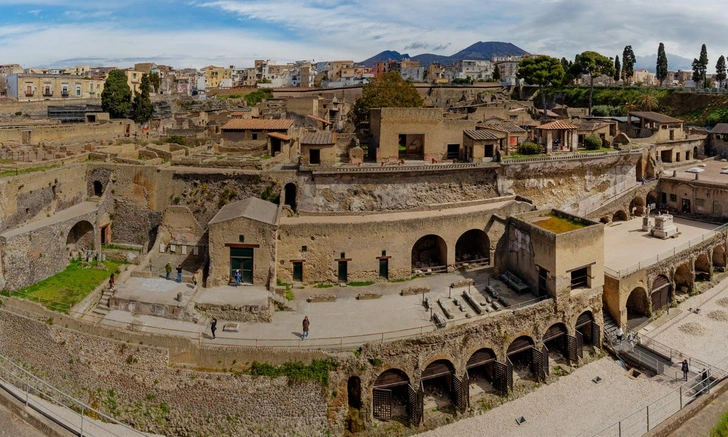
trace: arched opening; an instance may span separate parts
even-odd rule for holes
[[[533,371],[533,361],[534,343],[533,339],[528,336],[522,336],[515,339],[509,346],[507,353],[507,357],[513,368],[513,384],[519,379],[527,379],[535,375]]]
[[[466,232],[459,238],[456,244],[456,263],[465,263],[469,265],[487,265],[489,262],[489,255],[490,245],[488,237],[484,231],[478,229],[474,229]]]
[[[614,222],[621,221],[625,221],[629,220],[627,215],[624,211],[620,210],[618,210],[613,214],[612,221]]]
[[[698,159],[699,157],[699,151],[698,147],[694,147],[693,150],[693,159]]]
[[[658,196],[657,192],[653,190],[647,194],[646,199],[646,208],[653,208],[651,209],[657,208]]]
[[[575,329],[577,333],[577,338],[581,338],[582,345],[588,344],[590,345],[594,344],[593,339],[593,323],[594,319],[591,311],[586,311],[579,315],[576,322]]]
[[[671,303],[672,295],[672,285],[669,279],[664,275],[658,275],[653,282],[651,290],[652,312],[662,311],[667,309]]]
[[[645,200],[640,197],[635,197],[631,202],[629,206],[629,211],[632,216],[640,216],[644,215],[645,211]]]
[[[676,269],[674,276],[675,288],[678,293],[690,293],[692,290],[694,281],[693,274],[688,264],[683,264]]]
[[[412,248],[411,262],[413,271],[419,270],[422,272],[446,271],[447,261],[447,247],[445,241],[440,237],[436,235],[428,235],[419,239]]]
[[[378,376],[373,387],[373,417],[380,420],[388,420],[399,417],[407,417],[407,411],[409,403],[409,385],[410,379],[406,373],[398,369],[389,369]]]
[[[628,326],[637,326],[651,316],[648,298],[645,288],[637,287],[631,291],[626,303]]]
[[[548,328],[543,337],[543,342],[548,350],[549,358],[560,364],[568,364],[568,357],[569,355],[568,350],[567,327],[562,323],[556,323]]]
[[[606,224],[610,223],[611,220],[610,217],[606,216],[602,217],[601,216],[600,221],[601,223]]]
[[[424,409],[429,410],[436,409],[441,410],[453,404],[453,385],[454,367],[450,361],[446,360],[436,360],[428,365],[423,371],[421,379],[424,396]]]
[[[716,246],[713,250],[712,258],[713,266],[720,271],[724,271],[726,266],[726,251],[724,246]]]
[[[496,391],[493,383],[495,375],[494,364],[496,361],[496,356],[493,350],[488,348],[483,348],[473,353],[466,364],[466,369],[470,384],[470,395],[477,395],[483,393],[490,393]]]
[[[297,204],[296,194],[297,196],[297,189],[296,184],[292,183],[287,183],[284,188],[285,204],[291,208],[295,213]]]
[[[360,409],[361,407],[361,379],[357,376],[353,376],[348,379],[347,385],[347,389],[348,403],[349,408]]]
[[[93,184],[94,196],[101,196],[103,193],[103,184],[99,181],[94,181]]]
[[[87,221],[80,221],[73,226],[69,232],[67,237],[66,244],[67,250],[70,252],[77,252],[87,250],[94,249],[94,229],[92,224]]]
[[[639,183],[644,177],[644,172],[645,164],[643,161],[643,157],[640,157],[637,163],[636,168],[636,179]]]
[[[695,281],[710,281],[712,276],[711,269],[711,263],[708,258],[707,254],[700,254],[696,259],[694,264],[695,276]]]

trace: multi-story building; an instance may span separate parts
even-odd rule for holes
[[[127,76],[127,82],[132,92],[132,94],[137,93],[141,93],[141,80],[144,73],[142,71],[138,71],[133,69],[126,69],[125,72]]]
[[[209,66],[202,68],[205,78],[205,85],[206,89],[224,88],[228,88],[232,87],[232,69],[228,68],[213,66]]]
[[[104,81],[100,79],[93,79],[81,76],[69,75],[31,74],[21,73],[9,75],[7,79],[8,92],[6,96],[23,101],[56,100],[90,98],[100,98],[104,85]]]
[[[457,61],[453,64],[456,73],[456,77],[462,79],[466,79],[470,78],[477,81],[490,79],[492,77],[493,65],[489,60],[462,60],[461,61]]]

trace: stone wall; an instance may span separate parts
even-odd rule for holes
[[[0,99],[0,112],[12,114],[17,112],[21,112],[24,114],[35,116],[46,117],[48,106],[56,106],[64,104],[83,105],[101,105],[101,99],[74,99],[68,102],[64,102],[56,100],[48,100],[33,102],[20,102],[9,99]]]
[[[80,400],[143,431],[167,435],[194,436],[282,435],[315,436],[325,434],[327,427],[327,403],[324,391],[318,383],[289,384],[285,377],[277,378],[254,377],[222,371],[214,372],[197,371],[170,367],[170,352],[166,349],[120,341],[82,333],[59,326],[0,311],[0,351],[31,369],[40,377]]]
[[[129,126],[131,133],[137,129],[129,120],[115,120],[107,123],[81,124],[67,124],[56,126],[27,126],[20,128],[10,128],[0,129],[0,144],[7,146],[28,145],[61,145],[67,143],[106,140],[124,137]]]

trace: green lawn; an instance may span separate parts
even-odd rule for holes
[[[42,304],[51,310],[68,313],[71,307],[81,301],[100,284],[108,279],[112,272],[118,272],[119,266],[125,263],[117,261],[109,260],[99,263],[87,263],[74,260],[64,271],[17,292],[11,295],[25,298]],[[98,268],[99,264],[104,266],[103,270]]]
[[[728,437],[728,412],[726,412],[722,418],[715,426],[711,431],[710,437]]]

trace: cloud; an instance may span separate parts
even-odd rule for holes
[[[427,50],[435,52],[440,52],[450,47],[452,43],[440,44],[433,44],[421,42],[415,42],[409,44],[405,46],[403,50]]]

